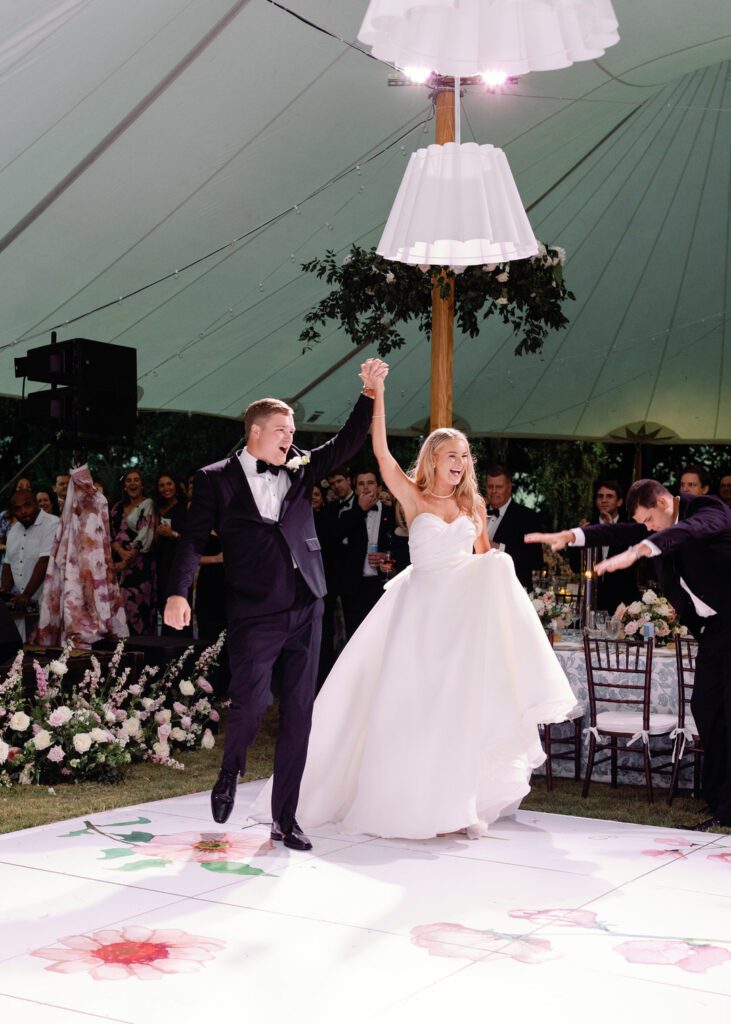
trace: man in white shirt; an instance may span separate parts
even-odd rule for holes
[[[18,491],[11,497],[10,508],[16,520],[7,535],[6,557],[2,569],[1,590],[7,594],[13,594],[10,604],[21,634],[25,639],[24,618],[29,602],[40,603],[48,560],[59,521],[58,517],[49,514],[40,509],[32,492]]]
[[[681,494],[675,498],[659,481],[642,479],[633,484],[627,495],[627,510],[634,522],[592,525],[552,534],[528,534],[527,543],[548,543],[555,551],[572,544],[600,547],[606,543],[621,545],[627,549],[595,566],[599,574],[628,568],[642,557],[652,557],[658,581],[679,617],[699,642],[691,707],[703,750],[703,790],[713,817],[695,826],[700,832],[731,824],[731,584],[731,510],[718,498],[708,495]]]

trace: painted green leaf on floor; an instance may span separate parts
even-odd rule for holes
[[[116,859],[123,857],[133,856],[136,851],[122,847],[114,847],[116,848],[105,849],[101,851],[103,856],[99,859],[109,860]]]
[[[91,834],[91,832],[88,828],[84,828],[79,830],[74,831],[58,836],[58,838],[68,838],[77,837],[82,835]]]
[[[155,858],[150,858],[127,863],[114,870],[128,872],[144,870],[150,868],[163,867],[172,862],[170,860]]]
[[[269,877],[277,877],[263,871],[263,869],[257,868],[250,865],[231,862],[215,861],[217,862],[205,862],[201,863],[201,867],[209,871],[216,873],[257,876],[258,875],[266,875]]]
[[[151,833],[138,831],[134,831],[126,834],[114,834],[114,837],[129,843],[146,843],[151,841],[155,836]]]

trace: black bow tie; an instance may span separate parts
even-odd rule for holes
[[[276,476],[282,467],[277,465],[270,464],[260,459],[256,459],[256,470],[258,474],[262,474],[268,471]]]
[[[375,505],[368,509],[366,514],[374,513],[378,513],[378,509]]]
[[[500,509],[498,508],[493,508],[491,507],[488,511],[488,515],[493,517],[495,518],[499,518],[500,516]]]

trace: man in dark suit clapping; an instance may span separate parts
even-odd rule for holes
[[[627,549],[596,565],[598,574],[631,568],[641,557],[653,558],[653,571],[682,623],[688,627],[698,642],[692,712],[704,751],[703,790],[713,817],[695,827],[706,832],[719,825],[731,827],[731,585],[731,511],[718,497],[686,494],[674,497],[659,481],[641,480],[633,484],[627,495],[627,510],[635,522],[593,525],[552,534],[535,533],[525,538],[530,543],[549,543],[554,551],[569,545],[587,546],[620,545]]]
[[[347,637],[350,638],[375,605],[382,594],[386,578],[380,567],[385,552],[390,551],[396,523],[393,509],[379,499],[380,481],[377,473],[370,469],[362,469],[355,474],[354,485],[356,499],[351,509],[340,516],[339,523],[342,538],[347,541],[344,551],[341,590]]]
[[[543,568],[543,556],[540,548],[526,545],[524,541],[525,534],[540,529],[540,522],[536,512],[515,502],[512,497],[512,475],[503,465],[493,465],[487,470],[486,490],[488,522],[488,533],[491,543],[510,555],[513,560],[516,574],[522,586],[530,590],[532,585],[532,572]]]

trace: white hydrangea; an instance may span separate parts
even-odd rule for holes
[[[138,719],[134,717],[130,717],[125,723],[124,728],[128,735],[134,738],[138,737],[140,735],[141,729],[140,723]]]

